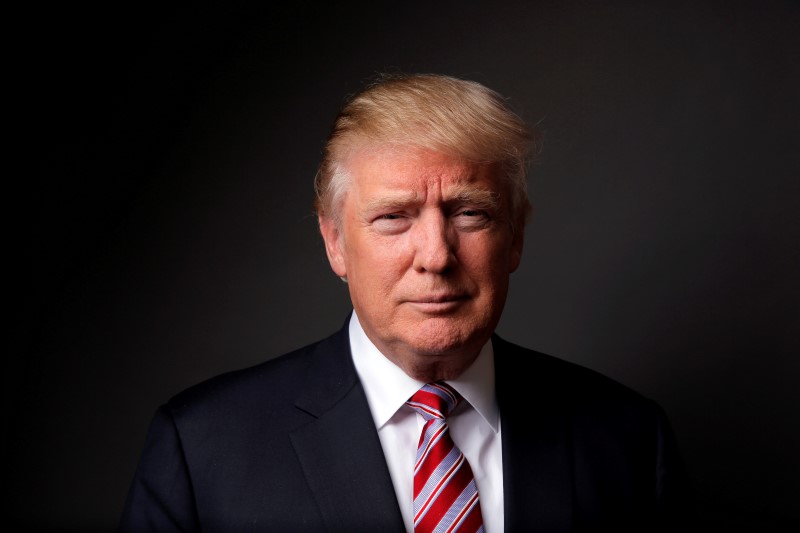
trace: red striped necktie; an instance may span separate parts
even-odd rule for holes
[[[413,508],[415,533],[440,532],[474,533],[484,531],[477,489],[471,468],[460,449],[453,442],[445,419],[463,398],[451,387],[443,382],[427,383],[417,392],[406,403],[417,411],[425,420],[417,451],[414,473]]]

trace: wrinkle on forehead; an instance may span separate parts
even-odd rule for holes
[[[369,202],[370,206],[376,202],[387,207],[424,203],[428,195],[432,194],[439,200],[447,202],[460,201],[489,206],[498,206],[500,194],[496,190],[501,186],[496,181],[495,169],[490,164],[474,162],[455,157],[449,154],[405,145],[372,145],[361,147],[350,154],[349,163],[357,163],[364,170],[364,165],[377,171],[385,164],[392,167],[394,173],[387,175],[379,173],[379,178],[368,173],[360,176],[361,183],[369,189],[376,187],[381,191],[381,197]],[[485,181],[478,186],[477,181]]]
[[[419,169],[420,162],[428,171],[420,178],[436,178],[442,173],[437,169],[459,166],[463,169],[465,174],[471,174],[486,164],[470,160],[456,154],[407,144],[389,143],[366,143],[356,145],[350,148],[342,159],[346,168],[354,161],[361,158],[366,158],[376,160],[392,160],[395,164],[398,160],[402,160],[402,164],[410,170]],[[435,155],[440,164],[432,163],[430,155]]]

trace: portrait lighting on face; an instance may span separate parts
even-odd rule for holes
[[[346,163],[351,181],[342,201],[340,222],[321,217],[320,223],[331,265],[336,274],[346,278],[354,308],[367,335],[386,356],[410,375],[423,382],[456,377],[470,365],[497,325],[507,294],[509,274],[519,266],[522,242],[511,228],[507,190],[491,165],[470,163],[442,153],[410,146],[368,147],[353,152]]]

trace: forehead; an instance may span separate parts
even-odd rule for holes
[[[435,190],[448,195],[457,195],[460,190],[477,188],[497,190],[499,180],[495,165],[474,163],[458,157],[441,152],[421,148],[405,146],[370,146],[354,151],[347,160],[347,167],[352,180],[351,184],[359,195],[374,193],[387,193],[392,190],[403,191],[429,192]]]

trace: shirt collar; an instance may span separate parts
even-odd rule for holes
[[[379,431],[418,389],[426,383],[412,378],[380,352],[363,330],[354,310],[349,323],[349,333],[351,352],[355,367],[364,388],[376,427]],[[499,412],[495,396],[494,361],[492,344],[490,339],[483,347],[473,364],[457,379],[448,381],[481,416],[496,433],[498,430]]]

